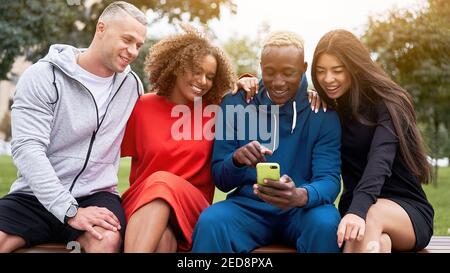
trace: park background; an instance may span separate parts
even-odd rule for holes
[[[435,210],[435,235],[450,235],[450,169],[448,165],[450,154],[450,1],[446,0],[295,0],[134,0],[129,1],[145,11],[150,21],[147,40],[138,58],[132,66],[148,88],[148,83],[142,68],[148,48],[163,37],[178,32],[180,22],[189,22],[202,31],[226,51],[233,63],[237,74],[249,72],[259,75],[259,51],[263,37],[273,30],[289,30],[297,33],[305,39],[305,57],[310,65],[314,47],[322,35],[331,29],[344,28],[359,36],[370,50],[374,59],[402,86],[410,92],[414,100],[418,123],[427,144],[430,162],[433,166],[433,176],[430,184],[423,186]],[[0,6],[0,196],[6,194],[17,173],[10,155],[10,108],[15,85],[24,69],[45,55],[50,44],[63,43],[84,47],[88,46],[94,32],[95,23],[102,9],[112,1],[106,0],[2,0]],[[128,186],[130,159],[122,159],[119,174],[119,190],[121,194]],[[225,193],[216,191],[215,201],[225,198]]]

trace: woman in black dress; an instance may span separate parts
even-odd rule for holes
[[[416,123],[412,100],[409,94],[389,78],[385,72],[371,60],[370,53],[352,33],[344,30],[334,30],[324,35],[316,46],[312,67],[312,79],[319,96],[340,114],[342,126],[342,144],[341,153],[344,190],[339,203],[342,219],[338,228],[338,243],[341,247],[345,239],[344,252],[372,252],[415,251],[425,248],[433,233],[433,222],[434,212],[420,184],[428,181],[430,171],[422,139]]]

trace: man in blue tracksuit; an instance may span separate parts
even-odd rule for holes
[[[304,74],[308,65],[304,61],[303,41],[291,32],[277,32],[270,36],[264,46],[261,55],[262,80],[257,94],[251,102],[247,104],[244,91],[240,91],[236,96],[228,95],[224,98],[217,119],[212,164],[212,172],[216,187],[225,192],[235,189],[225,201],[219,202],[206,209],[200,216],[193,235],[193,252],[249,252],[258,247],[277,241],[296,247],[298,252],[339,252],[336,233],[340,218],[337,210],[333,204],[340,190],[340,145],[341,131],[338,116],[334,111],[314,113],[310,110],[307,95],[307,81]],[[265,161],[279,163],[282,176],[279,181],[267,180],[265,185],[256,184],[256,163]]]

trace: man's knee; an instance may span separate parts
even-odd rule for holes
[[[337,228],[340,220],[340,216],[336,208],[331,205],[325,205],[309,209],[310,210],[304,212],[305,214],[301,220],[303,232],[299,236],[297,239],[297,252],[340,252],[337,242]]]
[[[208,229],[213,228],[221,221],[217,220],[221,218],[220,217],[218,218],[218,211],[213,207],[209,207],[204,210],[200,215],[197,222],[197,228],[203,229],[204,228]]]
[[[100,251],[103,249],[104,252],[115,253],[120,251],[120,248],[122,240],[121,237],[120,232],[106,231],[102,234],[103,236],[102,240],[100,240]]]
[[[211,252],[217,251],[220,249],[218,245],[222,245],[228,238],[226,229],[227,221],[226,217],[223,217],[221,212],[222,210],[215,207],[217,205],[213,205],[202,212],[198,220],[193,233],[193,245],[192,252],[205,252],[203,251]]]
[[[88,236],[88,238],[83,246],[86,252],[91,253],[116,253],[120,251],[122,240],[120,232],[108,231],[110,230],[102,232],[102,238],[100,241],[92,236]]]
[[[320,207],[314,208],[315,212],[310,212],[308,219],[308,224],[314,227],[314,230],[320,234],[329,234],[336,235],[338,224],[339,226],[340,216],[338,212],[334,206],[324,206]]]

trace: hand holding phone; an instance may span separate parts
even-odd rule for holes
[[[289,209],[295,207],[304,207],[308,202],[308,194],[306,189],[302,187],[297,188],[293,180],[286,174],[280,178],[279,170],[280,170],[278,163],[261,163],[257,165],[257,184],[253,185],[254,194],[264,201],[275,206],[276,207],[282,209]],[[267,178],[267,184],[262,181]]]

